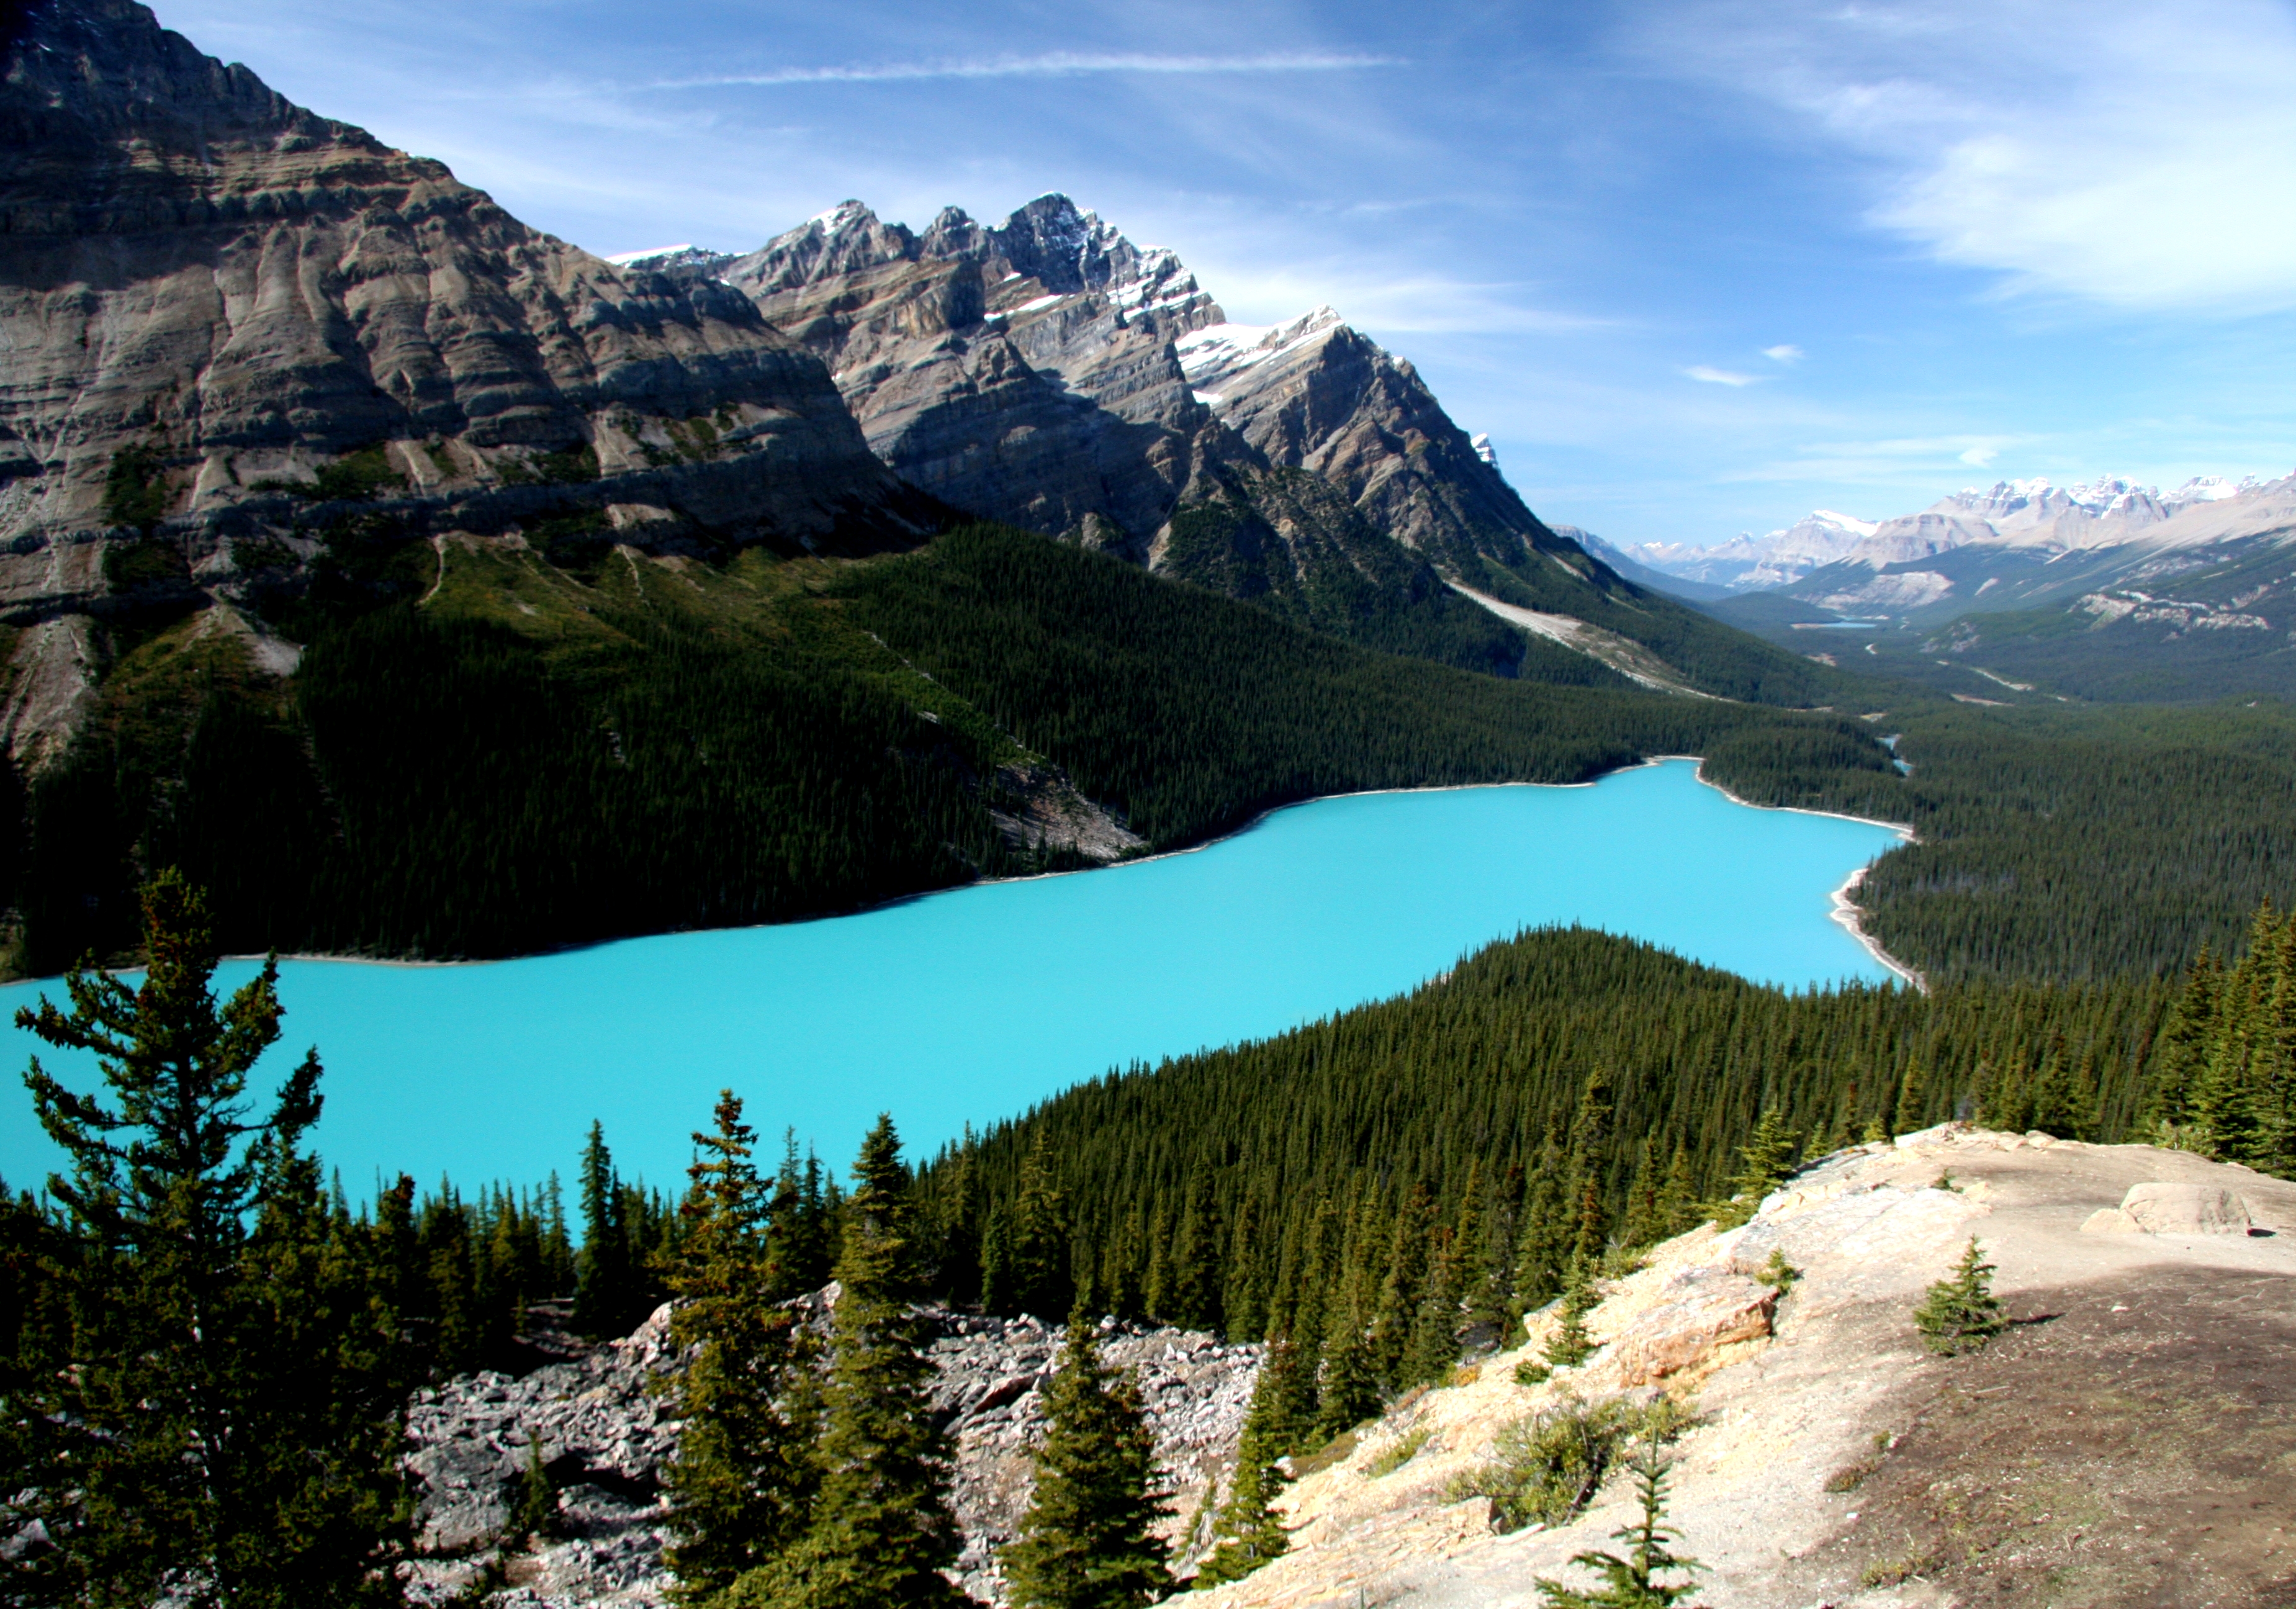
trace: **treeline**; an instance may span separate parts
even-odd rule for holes
[[[1331,1347],[1369,1348],[1368,1379],[1390,1392],[1448,1367],[1472,1328],[1493,1335],[1562,1288],[1572,1257],[1677,1233],[1746,1187],[1747,1152],[1778,1153],[1764,1168],[1956,1117],[2082,1138],[2123,1139],[2146,1121],[2154,1043],[2174,989],[2155,982],[2070,988],[1974,983],[1918,992],[1865,985],[1789,995],[1611,936],[1574,929],[1530,932],[1465,960],[1445,980],[1266,1041],[1191,1056],[1086,1083],[936,1159],[919,1186],[946,1227],[945,1277],[952,1295],[1005,1309],[1061,1313],[1071,1303],[1254,1337],[1289,1336],[1313,1375],[1332,1367]]]
[[[831,575],[816,593],[751,558],[668,572],[603,554],[444,558],[406,532],[367,518],[330,531],[307,593],[252,595],[308,646],[286,684],[254,672],[239,636],[178,622],[108,625],[119,650],[97,718],[21,802],[28,854],[0,858],[24,921],[20,969],[36,974],[133,947],[139,879],[173,864],[207,888],[227,948],[441,956],[503,955],[650,932],[790,920],[1066,861],[1016,850],[997,824],[1017,808],[1000,770],[1021,746],[1059,766],[1160,850],[1201,840],[1276,805],[1329,792],[1469,782],[1578,781],[1652,753],[1702,751],[1738,732],[1815,733],[1855,764],[1886,772],[1882,752],[1853,721],[1621,691],[1513,683],[1339,643],[1246,605],[1021,532],[982,527]],[[1751,766],[1733,784],[1779,803],[1768,775]]]
[[[2184,970],[2206,948],[2222,956],[2241,943],[2249,913],[2266,899],[2286,909],[2296,899],[2296,712],[2273,703],[2190,709],[1980,710],[1915,701],[1892,710],[1869,729],[1895,735],[1913,774],[1902,777],[1824,764],[1799,767],[1772,785],[1833,809],[1911,824],[1921,841],[1879,859],[1857,892],[1868,928],[1888,950],[1931,977],[2072,981],[2153,977]]]
[[[2252,919],[2244,953],[2229,967],[2206,951],[2196,963],[2162,1030],[2149,1119],[2153,1135],[2163,1142],[2284,1177],[2296,1177],[2296,915],[2283,920],[2267,905]]]
[[[1813,763],[1849,763],[1889,776],[1888,754],[1857,720],[1623,690],[1513,683],[1355,648],[1188,587],[1174,587],[1119,562],[1001,528],[980,526],[952,532],[915,555],[854,567],[833,588],[851,617],[1028,745],[1062,763],[1084,792],[1118,809],[1159,849],[1225,832],[1275,805],[1335,792],[1507,781],[1579,782],[1653,753],[1702,753],[1747,740],[1718,766],[1731,786],[1767,803],[1801,802],[1778,790],[1790,777],[1757,735]]]

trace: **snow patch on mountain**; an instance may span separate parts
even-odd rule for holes
[[[2144,543],[2163,546],[2200,545],[2254,534],[2280,521],[2279,506],[2296,488],[2296,475],[2271,481],[2199,476],[2169,491],[2110,475],[2062,488],[2043,477],[1997,481],[1989,488],[1965,487],[1915,513],[1873,522],[1829,510],[1816,511],[1793,525],[1758,538],[1750,533],[1710,547],[1651,541],[1623,550],[1640,563],[1664,574],[1746,592],[1789,587],[1833,564],[1855,565],[1876,573],[1972,545],[1997,545],[2054,555]],[[1827,594],[1861,607],[1910,603],[1914,592],[1934,590],[1934,580],[1915,583],[1909,579],[1870,595],[1850,585]],[[2254,505],[2253,520],[2225,517]]]

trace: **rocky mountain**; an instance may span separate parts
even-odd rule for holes
[[[1829,664],[1840,661],[1804,634],[1849,629],[1865,621],[1882,630],[1861,649],[1874,668],[1939,684],[1976,702],[2034,698],[2202,698],[2296,692],[2296,613],[2282,600],[2296,595],[2296,474],[2271,481],[2202,477],[2166,491],[2115,477],[2062,488],[2038,479],[1964,489],[1916,513],[1871,523],[1822,511],[1784,530],[1705,549],[1646,543],[1618,555],[1645,585],[1679,589],[1713,614]]]
[[[1822,510],[1764,538],[1744,536],[1710,548],[1652,542],[1618,551],[1660,576],[1720,587],[1729,593],[1774,591],[1839,612],[1937,619],[1937,610],[2020,607],[2079,580],[2082,589],[2126,571],[2133,581],[2202,568],[2222,555],[2211,551],[2296,525],[2296,475],[2271,482],[2204,476],[2167,492],[2113,476],[2063,488],[2038,479],[1964,488],[1917,513],[1874,522]],[[2023,574],[2038,564],[2055,567],[2038,582]]]
[[[1111,553],[1360,642],[1488,671],[1582,680],[1593,663],[1649,684],[1745,694],[1763,684],[1735,672],[1714,675],[1735,651],[1708,640],[1713,626],[1612,572],[1536,518],[1500,473],[1492,453],[1456,425],[1409,361],[1385,351],[1327,307],[1267,327],[1234,324],[1171,251],[1139,246],[1062,195],[1046,195],[992,226],[950,207],[921,233],[850,200],[739,258],[676,248],[631,257],[632,267],[731,284],[828,365],[873,447],[902,477],[956,508]],[[1587,626],[1521,629],[1523,610]],[[1808,699],[1790,669],[1770,667],[1771,686]],[[1652,638],[1694,639],[1690,667]]]
[[[1587,1325],[1599,1349],[1578,1367],[1538,1367],[1555,1313],[1535,1316],[1528,1344],[1461,1370],[1448,1387],[1411,1396],[1319,1455],[1281,1501],[1292,1550],[1259,1572],[1202,1596],[1204,1609],[1409,1602],[1440,1609],[1534,1602],[1542,1578],[1591,1590],[1598,1580],[1571,1561],[1638,1516],[1627,1473],[1567,1463],[1566,1448],[1600,1446],[1605,1422],[1667,1403],[1677,1425],[1666,1515],[1678,1555],[1702,1562],[1698,1601],[1760,1609],[1899,1609],[1983,1603],[2074,1603],[2100,1606],[2276,1603],[2287,1589],[2285,1506],[2273,1482],[2296,1409],[2286,1300],[2296,1288],[2296,1186],[2147,1145],[2089,1145],[1948,1126],[1824,1158],[1768,1198],[1750,1225],[1721,1234],[1710,1225],[1655,1248],[1633,1273],[1604,1283]],[[2012,1324],[1978,1355],[1940,1359],[1922,1348],[1911,1311],[1975,1236]],[[1542,1521],[1495,1506],[1492,1492],[1552,1506]],[[1797,1277],[1760,1280],[1775,1252]]]
[[[1661,576],[1719,588],[1724,592],[1765,589],[1787,585],[1816,569],[1843,560],[1878,529],[1874,523],[1820,509],[1785,529],[1758,538],[1746,534],[1710,547],[1652,542],[1620,550],[1628,559]]]
[[[769,325],[746,297],[708,280],[624,271],[521,224],[446,168],[290,103],[247,71],[206,56],[131,0],[51,0],[29,11],[0,86],[0,604],[27,632],[5,725],[12,752],[37,760],[71,729],[99,655],[86,628],[119,586],[120,546],[158,538],[157,584],[226,590],[266,543],[308,554],[310,527],[353,504],[429,529],[494,530],[550,511],[694,538],[837,552],[912,544],[946,513],[874,457],[816,356]]]

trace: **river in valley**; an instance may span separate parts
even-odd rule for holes
[[[1528,926],[1574,922],[1641,939],[1758,980],[1794,987],[1890,974],[1832,915],[1832,891],[1901,835],[1873,822],[1743,807],[1697,781],[1692,761],[1640,767],[1584,787],[1506,786],[1344,796],[1289,808],[1199,850],[1098,871],[958,889],[849,916],[778,926],[665,935],[500,963],[422,966],[316,960],[282,964],[284,1037],[258,1071],[263,1093],[315,1042],[327,1068],[318,1146],[356,1200],[402,1169],[423,1183],[537,1182],[554,1169],[569,1182],[589,1122],[600,1119],[623,1174],[674,1187],[720,1087],[736,1088],[775,1153],[785,1124],[841,1170],[874,1113],[889,1109],[916,1154],[1105,1070],[1269,1034],[1412,988],[1480,947]],[[36,1184],[56,1162],[14,1075],[37,1050],[52,1072],[92,1088],[93,1069],[7,1027],[0,1171],[12,1187]],[[6,1022],[45,989],[63,1003],[53,981],[0,988]],[[253,962],[220,968],[220,987],[244,981]]]

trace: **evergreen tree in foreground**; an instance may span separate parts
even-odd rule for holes
[[[1091,1326],[1079,1310],[1070,1321],[1062,1359],[1046,1394],[1047,1436],[1036,1457],[1034,1494],[1018,1539],[1003,1556],[1016,1609],[1129,1609],[1153,1602],[1171,1588],[1167,1547],[1152,1529],[1167,1507],[1154,1489],[1153,1440],[1144,1423],[1136,1382],[1109,1368],[1100,1356]]]
[[[1990,1277],[1995,1266],[1981,1260],[1978,1240],[1972,1235],[1952,1277],[1929,1285],[1923,1302],[1915,1309],[1915,1321],[1930,1351],[1949,1357],[1979,1350],[2008,1326],[2002,1305],[1990,1293]]]
[[[406,1377],[393,1317],[370,1280],[369,1261],[348,1219],[335,1211],[302,1138],[319,1115],[321,1065],[314,1050],[288,1076],[266,1118],[248,1121],[248,1072],[279,1034],[276,957],[221,1006],[209,986],[217,958],[202,895],[165,871],[142,891],[148,968],[141,985],[76,968],[68,977],[69,1014],[45,999],[16,1020],[49,1044],[94,1055],[109,1098],[71,1092],[33,1062],[26,1076],[43,1129],[70,1159],[71,1176],[48,1181],[60,1210],[57,1254],[43,1274],[66,1291],[74,1318],[59,1354],[37,1360],[6,1405],[9,1419],[33,1427],[32,1469],[6,1472],[54,1546],[45,1556],[20,1562],[12,1591],[33,1601],[299,1608],[398,1602],[393,1564],[405,1554],[410,1510],[398,1463]]]
[[[822,1482],[808,1529],[774,1561],[743,1574],[721,1601],[742,1609],[931,1609],[969,1602],[943,1572],[955,1564],[961,1543],[946,1500],[952,1460],[947,1438],[930,1416],[927,1323],[911,1309],[918,1283],[909,1217],[909,1177],[890,1116],[881,1116],[860,1149],[837,1275],[841,1289],[834,1311],[819,1458]]]
[[[1636,1475],[1641,1519],[1612,1533],[1614,1539],[1629,1545],[1627,1558],[1597,1549],[1575,1555],[1572,1563],[1604,1576],[1605,1585],[1592,1590],[1579,1590],[1542,1579],[1537,1582],[1547,1609],[1668,1609],[1696,1590],[1691,1580],[1668,1585],[1655,1579],[1665,1572],[1693,1575],[1705,1568],[1698,1561],[1672,1554],[1669,1545],[1680,1539],[1679,1533],[1663,1525],[1667,1464],[1659,1437],[1646,1438],[1628,1465]]]
[[[1592,1272],[1585,1260],[1574,1257],[1570,1266],[1560,1309],[1558,1328],[1544,1350],[1547,1362],[1556,1367],[1574,1367],[1586,1361],[1597,1348],[1584,1321],[1599,1301],[1594,1290]]]
[[[1728,1180],[1728,1197],[1709,1207],[1718,1228],[1728,1229],[1747,1222],[1759,1208],[1761,1202],[1784,1180],[1790,1171],[1792,1158],[1800,1140],[1788,1129],[1775,1107],[1763,1110],[1753,1133],[1740,1151],[1740,1170]]]
[[[1288,1535],[1272,1505],[1287,1479],[1275,1461],[1285,1452],[1279,1441],[1289,1412],[1287,1383],[1274,1368],[1262,1367],[1239,1445],[1235,1477],[1228,1498],[1215,1521],[1213,1550],[1201,1565],[1193,1585],[1202,1589],[1244,1578],[1288,1550]]]
[[[625,1211],[625,1195],[598,1121],[593,1121],[581,1161],[580,1205],[585,1225],[584,1239],[577,1261],[577,1281],[572,1324],[577,1332],[595,1340],[624,1334],[632,1304],[633,1258]]]
[[[751,1162],[756,1135],[742,1121],[742,1103],[730,1089],[720,1093],[713,1133],[696,1133],[681,1246],[668,1270],[669,1288],[681,1301],[671,1319],[673,1341],[692,1360],[668,1383],[685,1426],[677,1453],[665,1470],[673,1543],[666,1554],[682,1601],[705,1602],[798,1539],[808,1523],[818,1473],[811,1454],[816,1428],[810,1346],[769,1266],[767,1235],[773,1189]]]

